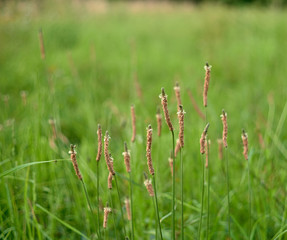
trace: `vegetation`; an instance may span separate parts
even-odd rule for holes
[[[140,9],[131,4],[95,5],[90,3],[50,6],[44,2],[37,6],[29,3],[7,5],[0,10],[0,110],[0,239],[98,239],[98,207],[100,211],[101,236],[110,239],[124,235],[125,228],[131,240],[131,227],[124,204],[125,198],[131,198],[134,239],[151,239],[155,236],[160,239],[159,225],[164,239],[171,239],[173,227],[172,219],[173,181],[169,164],[172,148],[171,134],[162,114],[162,126],[161,137],[157,135],[157,110],[161,103],[159,96],[163,86],[168,97],[168,108],[176,139],[179,132],[176,97],[174,91],[175,81],[179,82],[182,104],[185,111],[184,120],[184,149],[174,160],[175,182],[175,235],[181,237],[181,175],[180,154],[183,161],[184,229],[185,239],[197,239],[201,210],[203,156],[200,152],[199,140],[206,123],[193,107],[188,91],[190,90],[201,111],[207,116],[209,124],[208,139],[209,170],[205,182],[201,234],[202,239],[208,235],[210,239],[226,239],[230,228],[231,239],[287,239],[287,211],[286,188],[287,132],[284,128],[287,112],[286,83],[287,48],[286,41],[287,27],[285,11],[276,9],[232,8],[210,5],[165,7],[159,10],[156,6]],[[98,141],[97,136],[98,123],[110,135],[109,150],[114,160],[115,177],[112,192],[108,188],[108,172],[103,153],[99,162],[96,161]],[[156,198],[150,197],[145,186],[143,172],[149,172],[146,157],[146,130],[150,123],[153,129],[151,153],[156,178],[148,176],[156,188]],[[217,139],[222,138],[222,123],[220,117],[223,108],[228,114],[228,133],[229,195],[227,194],[225,152],[221,161],[218,152]],[[207,61],[212,66],[208,95],[208,108],[203,108],[202,97],[205,73],[204,66]],[[76,175],[69,154],[70,144],[76,145],[78,167],[82,177],[82,183]],[[124,141],[129,148],[132,180],[126,170],[123,153]],[[136,141],[131,141],[132,131],[131,107],[133,103],[136,117]],[[248,133],[248,162],[243,154],[242,129]],[[38,33],[42,29],[46,58],[41,58]],[[103,229],[104,208],[112,211],[107,221],[107,229]],[[97,199],[97,164],[99,168],[99,205]],[[228,216],[228,202],[230,202],[230,220]],[[121,207],[126,220],[122,219]]]

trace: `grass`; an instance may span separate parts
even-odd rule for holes
[[[181,86],[182,102],[185,108],[185,148],[183,153],[184,167],[184,233],[186,239],[194,239],[197,235],[201,204],[201,168],[199,146],[199,138],[205,124],[193,108],[187,93],[189,88],[202,111],[203,66],[207,60],[213,66],[208,95],[208,112],[211,168],[210,175],[209,239],[225,239],[228,234],[227,202],[225,178],[218,159],[216,139],[222,136],[222,126],[219,116],[223,107],[228,113],[229,134],[228,138],[230,198],[232,209],[230,219],[232,239],[248,239],[249,234],[248,207],[248,183],[242,151],[241,128],[248,129],[250,151],[249,155],[250,178],[252,189],[252,239],[284,239],[287,228],[285,199],[286,193],[286,145],[287,133],[284,128],[286,117],[286,41],[287,27],[285,9],[234,8],[206,5],[169,8],[157,12],[153,9],[140,10],[121,4],[107,6],[107,10],[94,10],[92,6],[59,5],[55,8],[47,7],[45,3],[36,7],[32,4],[19,7],[15,3],[0,9],[0,89],[1,93],[0,140],[0,237],[10,239],[77,239],[81,236],[88,239],[97,239],[96,215],[90,213],[82,188],[69,161],[52,161],[48,164],[41,163],[53,159],[68,159],[69,143],[77,144],[77,158],[93,209],[97,209],[96,138],[97,124],[100,123],[104,133],[107,129],[111,135],[110,150],[115,159],[116,177],[121,198],[128,196],[129,179],[125,177],[125,168],[122,158],[122,145],[125,140],[130,145],[131,133],[130,104],[135,104],[137,123],[137,138],[132,148],[134,229],[135,239],[149,239],[153,237],[156,229],[154,208],[143,184],[142,172],[147,170],[145,155],[145,126],[149,123],[156,127],[156,110],[161,101],[158,97],[161,87],[165,88],[168,97],[168,108],[177,134],[177,106],[173,88],[176,75]],[[172,184],[168,159],[171,149],[169,129],[163,121],[162,135],[159,142],[155,133],[152,149],[153,156],[157,156],[157,192],[163,239],[170,239],[172,228],[171,222]],[[110,200],[106,181],[108,172],[103,161],[99,164],[100,178],[99,187],[101,219],[105,203]],[[38,37],[38,28],[42,28],[47,59],[41,60]],[[119,204],[115,204],[115,223],[119,234],[124,229]],[[52,148],[49,138],[53,133],[48,121],[51,117],[55,119],[58,136]],[[106,239],[116,239],[111,216],[106,233]],[[142,98],[138,97],[135,90],[134,73],[136,71],[142,92]],[[175,229],[178,234],[181,225],[179,207],[176,211]],[[177,190],[180,183],[179,165],[174,162]],[[20,93],[27,90],[27,105],[23,105]],[[180,204],[180,192],[176,191],[176,204]],[[60,132],[68,138],[68,143],[60,138]],[[258,133],[262,135],[264,146],[259,142]],[[113,201],[117,203],[117,195],[113,194]],[[201,230],[206,232],[205,223]]]

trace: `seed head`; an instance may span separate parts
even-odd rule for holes
[[[130,154],[127,147],[127,144],[128,143],[124,142],[125,151],[123,152],[125,167],[126,165],[126,170],[128,173],[131,172],[130,163]]]
[[[207,62],[205,66],[204,65],[205,72],[206,70],[205,75],[204,87],[203,96],[203,101],[204,107],[207,107],[207,95],[209,86],[210,78],[211,67]]]
[[[77,152],[75,151],[76,145],[71,144],[70,146],[70,150],[69,153],[71,157],[71,159],[75,172],[79,179],[80,180],[82,181],[82,176],[79,170],[79,169],[76,157]]]
[[[243,145],[243,154],[245,159],[248,160],[248,135],[243,129],[242,132],[242,136],[241,134]]]
[[[227,148],[228,145],[227,144],[228,127],[227,122],[227,114],[223,109],[222,112],[221,117],[220,115],[223,125],[223,133],[222,138],[224,147]]]
[[[160,96],[159,97],[161,98],[161,102],[165,118],[167,124],[171,132],[172,130],[173,132],[173,125],[172,125],[168,110],[167,103],[167,95],[165,93],[164,88],[161,88],[162,92]]]
[[[101,126],[102,125],[98,124],[98,128],[97,132],[98,138],[98,148],[96,160],[99,161],[101,157],[102,153],[102,131]]]
[[[179,105],[179,110],[177,114],[178,114],[179,126],[179,137],[180,147],[183,148],[184,146],[184,117],[185,111],[183,110],[183,106],[181,105]]]
[[[201,154],[204,154],[205,152],[205,144],[207,133],[209,127],[209,123],[207,123],[207,125],[205,127],[200,139],[200,150]]]
[[[152,137],[152,128],[150,124],[147,129],[147,144],[146,151],[147,163],[149,170],[150,174],[153,175],[155,174],[154,169],[152,163],[151,151]]]
[[[104,210],[104,215],[103,228],[105,229],[107,226],[108,216],[112,211],[112,209],[108,207],[105,207]]]

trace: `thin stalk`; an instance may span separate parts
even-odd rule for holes
[[[227,191],[228,207],[228,236],[230,240],[230,235],[231,237],[230,232],[230,201],[229,190],[230,192],[229,187],[229,170],[228,155],[228,150],[229,149],[225,148],[226,164],[226,175],[227,187]]]
[[[183,165],[182,152],[182,148],[180,148],[180,154],[181,170],[181,239],[184,240],[184,217],[183,212],[184,214],[183,193]]]
[[[207,228],[206,239],[208,240],[209,234],[209,221],[210,213],[209,215],[210,200],[209,202],[210,194],[210,174],[209,165],[207,168],[207,185],[208,183],[207,188]],[[208,155],[208,152],[207,153]]]
[[[116,186],[118,197],[120,205],[121,217],[122,217],[123,225],[124,233],[126,239],[127,237],[125,225],[125,222],[122,208],[122,204],[120,195],[117,181],[117,177],[118,176],[114,175]]]
[[[159,239],[158,238],[158,230],[157,221],[157,217],[155,217],[155,225],[156,223],[155,232],[155,240]],[[155,213],[157,212],[156,207],[155,198],[153,198],[153,202]]]
[[[249,159],[247,160],[248,164],[247,166],[248,170],[247,168],[248,172],[248,184],[249,198],[248,196],[249,200],[248,198],[249,202],[249,240],[251,236],[252,223],[251,220],[252,222],[252,210],[251,206],[252,208],[251,189],[250,175],[249,160]]]
[[[134,224],[133,220],[134,222],[133,211],[133,199],[132,184],[132,177],[131,172],[129,172],[130,182],[130,193],[131,209],[131,233],[132,231],[131,238],[133,240],[134,238]]]
[[[81,180],[84,190],[86,199],[89,206],[91,212],[93,213],[93,209],[90,203],[89,197],[87,191],[85,184],[83,180],[84,179]]]
[[[115,214],[112,212],[113,218],[114,228],[116,239],[119,239],[117,233],[116,222],[115,218]],[[113,204],[112,194],[111,189],[109,189],[110,195],[110,201],[112,210],[114,209]]]
[[[160,238],[161,240],[163,239],[162,234],[161,226],[160,222],[159,213],[158,206],[157,195],[156,186],[156,182],[155,175],[153,175],[153,182],[155,195],[154,195],[156,206],[156,214],[159,230],[160,234]]]
[[[99,161],[97,161],[97,205],[98,221],[98,227],[99,239],[103,238],[101,236],[101,228],[100,219],[100,215],[99,200]]]
[[[201,232],[202,222],[203,213],[204,197],[204,180],[205,166],[203,158],[203,154],[201,157],[202,163],[202,191],[201,202],[201,206],[200,219],[198,233],[198,239],[200,239]]]
[[[172,139],[173,155],[172,153],[173,161],[173,168],[172,191],[173,198],[172,199],[172,239],[175,240],[175,163],[174,150],[175,146],[174,135],[174,131],[171,131],[172,135]]]

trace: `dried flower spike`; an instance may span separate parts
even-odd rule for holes
[[[150,174],[153,175],[155,174],[154,169],[152,163],[151,151],[152,137],[152,128],[150,124],[147,129],[147,144],[146,151],[147,163],[149,170]]]
[[[205,72],[206,70],[205,77],[204,87],[203,96],[203,101],[204,107],[207,107],[207,95],[209,86],[210,78],[211,67],[207,62],[205,66],[204,65]]]
[[[76,156],[77,152],[75,151],[76,145],[71,144],[70,146],[70,150],[69,153],[71,156],[71,160],[73,164],[73,166],[77,176],[78,176],[79,180],[83,181],[82,180],[82,176],[79,170],[77,161]]]
[[[148,192],[151,197],[155,196],[154,195],[154,192],[153,187],[151,182],[152,181],[148,179],[146,173],[144,173],[145,181],[144,180],[144,185],[145,185]]]
[[[222,138],[224,147],[227,148],[228,145],[227,144],[228,127],[227,122],[227,113],[223,110],[222,109],[222,114],[220,115],[223,125],[223,133]]]
[[[209,123],[207,123],[206,127],[205,127],[200,139],[200,153],[203,154],[205,153],[205,144],[207,132],[209,127]]]
[[[206,154],[206,160],[205,167],[208,168],[209,154],[210,140],[207,140],[207,134],[206,136],[205,144]]]
[[[131,105],[131,110],[132,126],[132,136],[131,141],[134,142],[136,137],[136,121],[135,110],[134,105]]]
[[[172,130],[173,132],[173,125],[172,125],[168,110],[167,103],[167,95],[165,93],[164,88],[161,89],[162,92],[160,96],[159,97],[161,98],[161,102],[165,118],[167,124],[171,132]]]
[[[125,151],[123,152],[125,167],[126,165],[126,170],[128,173],[131,172],[130,163],[130,154],[127,147],[127,144],[128,143],[124,142]]]
[[[171,154],[168,160],[169,161],[169,165],[171,170],[171,174],[173,177],[173,164],[172,151]]]
[[[181,140],[177,139],[175,149],[174,156],[176,157],[180,149],[180,141]]]
[[[97,132],[98,138],[98,148],[96,160],[99,161],[101,157],[102,153],[102,131],[101,126],[102,125],[98,124],[98,128]]]
[[[110,156],[108,148],[109,146],[109,140],[110,138],[107,130],[104,138],[104,153],[106,162],[109,172],[111,172],[113,176],[114,174],[115,176],[115,172],[113,166],[110,161]]]
[[[243,148],[243,154],[245,159],[248,160],[248,134],[243,130],[242,129],[242,134],[241,138],[242,136]]]
[[[174,89],[177,101],[177,105],[178,111],[180,109],[180,105],[182,105],[181,101],[180,88],[179,84],[180,83],[176,82]]]
[[[125,200],[125,205],[127,213],[127,217],[130,222],[131,219],[131,212],[130,205],[130,201],[127,197]]]
[[[112,189],[112,183],[113,175],[110,171],[109,173],[108,178],[108,188],[111,189]],[[112,154],[109,155],[110,160],[110,164],[113,168],[113,159],[111,155]]]
[[[218,147],[218,157],[221,161],[223,158],[223,143],[222,139],[217,139]]]
[[[180,147],[183,148],[184,146],[184,117],[185,111],[183,110],[183,106],[181,105],[179,105],[179,110],[177,114],[178,114],[179,126],[179,139]]]
[[[103,228],[105,229],[107,226],[108,216],[112,211],[112,209],[108,207],[105,207],[104,210],[104,215]]]
[[[45,57],[45,50],[44,45],[43,34],[42,29],[39,29],[39,39],[40,45],[41,57],[44,61]]]
[[[162,121],[162,117],[160,113],[160,108],[158,107],[156,116],[157,122],[157,135],[160,136],[161,136]]]

